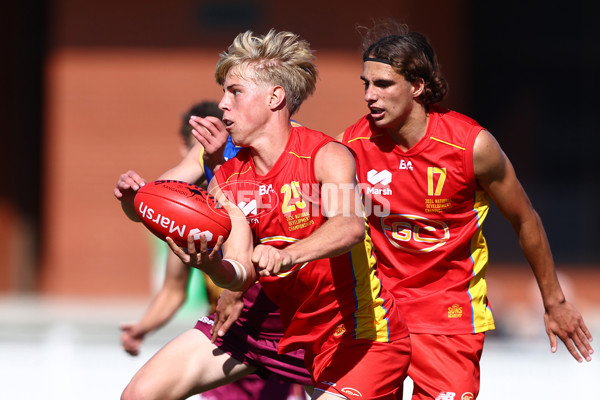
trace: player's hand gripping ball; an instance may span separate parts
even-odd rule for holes
[[[215,198],[200,187],[185,182],[173,180],[159,180],[148,183],[138,190],[134,200],[135,209],[144,224],[154,235],[163,240],[167,237],[171,237],[178,246],[186,248],[188,235],[193,234],[196,241],[196,247],[199,251],[200,241],[200,234],[204,234],[208,242],[208,247],[212,249],[221,235],[226,240],[231,230],[231,220],[226,210],[217,202]]]

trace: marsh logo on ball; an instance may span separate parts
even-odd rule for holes
[[[208,242],[212,241],[214,236],[212,232],[208,230],[202,231],[200,231],[200,229],[195,228],[190,230],[189,234],[193,235],[194,240],[200,240],[200,235],[203,234]]]
[[[217,202],[215,198],[199,187],[182,181],[166,180],[157,180],[146,184],[137,191],[134,200],[135,209],[143,224],[154,234],[164,241],[168,236],[178,245],[184,247],[188,246],[188,235],[193,234],[195,240],[199,240],[200,234],[204,234],[210,247],[214,246],[219,237],[227,238],[231,229],[231,222],[227,211]]]

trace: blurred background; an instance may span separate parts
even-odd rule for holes
[[[133,168],[150,181],[180,160],[177,137],[181,114],[193,103],[205,99],[218,100],[222,92],[212,77],[218,56],[240,31],[291,30],[310,42],[316,53],[321,77],[315,94],[302,107],[296,119],[306,125],[335,136],[367,112],[362,97],[360,42],[355,25],[370,25],[372,18],[392,17],[429,36],[451,88],[444,105],[474,118],[496,136],[515,166],[517,173],[545,224],[563,287],[585,318],[593,334],[600,339],[600,249],[594,235],[600,219],[600,179],[596,173],[600,132],[595,123],[600,87],[599,26],[592,2],[581,0],[560,3],[516,2],[381,0],[375,3],[346,0],[289,2],[270,0],[102,0],[32,0],[4,4],[0,38],[3,60],[0,64],[2,135],[0,165],[5,172],[0,191],[0,365],[1,399],[97,399],[116,398],[133,374],[162,344],[192,325],[205,310],[202,292],[195,293],[173,322],[152,337],[139,358],[128,357],[119,346],[118,321],[138,319],[160,281],[162,269],[156,255],[157,243],[142,226],[128,221],[111,193],[120,174]],[[490,297],[498,328],[489,338],[484,352],[481,399],[593,397],[598,393],[599,363],[577,364],[561,345],[557,355],[551,355],[543,327],[541,300],[510,225],[493,209],[484,229],[491,251],[489,276]]]

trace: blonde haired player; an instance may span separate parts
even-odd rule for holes
[[[303,385],[311,385],[307,370],[303,367],[303,352],[296,352],[279,363],[275,354],[277,340],[283,333],[276,307],[267,301],[254,302],[261,290],[256,290],[246,293],[239,303],[233,303],[238,297],[216,286],[210,279],[198,277],[202,272],[185,266],[177,256],[168,251],[163,282],[144,314],[138,322],[121,324],[121,344],[130,355],[138,355],[145,337],[168,322],[185,302],[190,288],[193,294],[204,287],[190,287],[204,282],[210,307],[209,315],[200,318],[197,327],[209,338],[213,338],[219,348],[237,359],[250,365],[256,372],[203,392],[200,398],[209,400],[300,400],[305,398]],[[180,132],[182,160],[178,165],[163,174],[160,178],[185,180],[205,187],[207,183],[205,177],[209,171],[204,159],[205,157],[213,170],[216,166],[210,160],[234,156],[238,149],[229,141],[217,140],[217,136],[224,140],[221,120],[223,112],[214,101],[205,101],[195,104],[182,116]],[[274,322],[270,328],[270,335],[253,343],[248,337],[259,336],[254,332],[259,328],[244,322],[248,320],[249,307],[261,308],[270,307],[273,315],[262,323]],[[145,180],[134,171],[128,171],[118,183],[117,189],[128,182],[136,188],[144,184]],[[192,132],[196,129],[207,133],[206,147],[195,139]],[[217,335],[223,324],[233,325],[231,332],[225,339]],[[253,352],[262,353],[265,358],[272,357],[271,361],[247,360]],[[133,207],[121,195],[121,200],[125,208]],[[210,131],[199,126],[200,122],[211,127]],[[248,350],[241,353],[244,346]],[[152,375],[145,375],[150,380]]]
[[[219,245],[209,252],[204,239],[200,252],[196,253],[192,236],[186,253],[169,240],[172,249],[186,264],[202,269],[219,285],[234,290],[245,290],[259,280],[265,293],[280,307],[285,333],[279,344],[280,354],[304,348],[306,366],[311,373],[315,388],[312,399],[362,398],[367,399],[401,399],[401,388],[410,359],[410,343],[406,326],[393,297],[382,287],[378,277],[356,187],[354,158],[348,149],[325,134],[303,127],[292,127],[289,119],[315,87],[317,72],[309,45],[293,33],[271,31],[263,37],[248,31],[239,35],[218,62],[215,76],[225,91],[219,107],[224,110],[223,120],[235,144],[243,147],[235,158],[223,163],[209,187],[230,210],[232,217],[232,232],[222,248],[223,258],[219,255]],[[246,209],[247,215],[234,205],[256,201],[257,209]],[[176,344],[188,348],[189,341],[176,339]],[[221,193],[230,194],[227,201]]]

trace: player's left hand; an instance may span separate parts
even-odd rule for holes
[[[133,170],[130,170],[120,175],[116,185],[114,189],[114,196],[119,200],[131,199],[133,202],[133,198],[138,190],[146,184],[146,181],[138,173]]]
[[[137,356],[139,353],[141,345],[147,332],[142,329],[139,324],[135,323],[121,323],[120,328],[122,332],[121,337],[121,342],[123,347],[126,352],[133,356]]]
[[[251,259],[255,266],[260,276],[265,276],[274,275],[289,270],[294,264],[291,254],[283,250],[267,245],[259,245],[254,248]]]
[[[214,343],[218,337],[224,336],[234,322],[238,319],[242,312],[244,304],[242,299],[243,297],[243,292],[233,292],[226,289],[222,291],[217,303],[216,314],[214,320],[214,324],[210,331],[212,336],[211,341]]]
[[[196,247],[196,243],[194,239],[194,234],[189,234],[187,242],[187,249],[185,250],[181,248],[169,237],[165,239],[173,253],[175,253],[185,265],[199,269],[210,275],[220,268],[222,259],[219,253],[220,250],[224,241],[224,237],[220,236],[212,249],[208,249],[208,242],[204,234],[200,234],[200,251],[197,252]]]
[[[591,361],[591,354],[593,354],[593,350],[590,344],[592,337],[580,313],[573,305],[566,301],[546,310],[544,317],[546,332],[550,338],[551,350],[553,353],[557,351],[557,336],[564,342],[568,350],[571,354],[578,362],[587,361]]]

